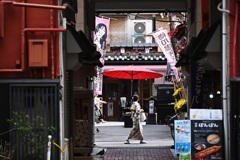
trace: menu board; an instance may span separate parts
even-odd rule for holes
[[[219,160],[223,159],[223,140],[222,131],[223,127],[222,120],[191,120],[191,160],[213,160],[217,159]]]
[[[193,120],[222,120],[222,110],[220,109],[190,109],[190,119]]]

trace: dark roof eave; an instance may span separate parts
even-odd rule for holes
[[[221,24],[221,20],[220,20],[216,22],[207,30],[206,31],[202,29],[199,33],[197,37],[192,38],[190,42],[185,49],[180,52],[180,58],[176,64],[175,66],[178,67],[182,66],[187,65],[189,64],[190,60],[197,60],[202,58],[208,55],[208,53],[205,49],[213,35],[218,26],[219,25]]]
[[[84,54],[80,56],[84,59],[85,59],[85,62],[90,64],[97,65],[100,67],[102,67],[103,66],[99,60],[100,56],[101,58],[101,53],[97,51],[93,44],[89,41],[83,32],[83,31],[80,30],[78,33],[73,26],[69,25],[68,28],[69,30],[72,34],[78,44],[82,50],[81,54]]]
[[[134,64],[149,65],[167,65],[167,60],[163,61],[136,61],[131,60],[127,61],[105,61],[105,65],[115,65],[130,64],[128,65]]]

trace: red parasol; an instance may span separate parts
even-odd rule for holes
[[[117,65],[114,69],[102,72],[102,76],[103,75],[107,77],[122,79],[130,79],[131,81],[131,86],[133,80],[150,79],[158,78],[164,76],[161,74],[156,72],[145,68],[140,66],[129,65],[128,66],[124,66],[118,67]],[[131,94],[132,92],[132,86],[131,88]]]

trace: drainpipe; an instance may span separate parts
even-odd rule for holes
[[[26,3],[11,1],[2,1],[2,3],[10,3],[16,6],[25,7],[41,8],[50,9],[56,9],[65,10],[67,7],[67,5],[60,6],[52,5],[37,4],[31,3]]]
[[[25,36],[24,34],[26,33],[22,32],[21,33],[21,70],[24,71],[25,69]],[[26,8],[24,7],[22,8],[21,8],[22,10],[21,24],[22,22],[21,26],[22,25],[21,29],[23,30],[25,28],[26,18],[25,19],[26,15]],[[24,2],[26,1],[24,0],[23,0]]]
[[[25,32],[64,32],[67,30],[64,28],[26,28],[23,30],[23,34]]]
[[[50,45],[51,52],[50,50],[51,54],[51,70],[52,74],[51,72],[52,78],[53,80],[55,76],[54,77],[55,72],[55,68],[54,53],[54,43],[53,34],[51,31],[50,36],[50,40],[51,44],[50,42],[51,46]],[[54,10],[50,9],[50,28],[53,28],[53,11]],[[51,5],[53,2],[54,1],[51,1]]]
[[[59,123],[60,129],[59,127],[60,139],[60,145],[63,146],[63,140],[65,137],[65,132],[64,134],[65,129],[64,125],[65,119],[65,107],[64,109],[65,103],[65,85],[64,86],[65,78],[65,70],[64,61],[63,40],[63,33],[60,33],[60,48],[61,48],[59,52],[60,53],[59,57],[60,69],[60,73],[59,77],[60,81],[60,91],[62,99],[59,100],[59,115],[60,115],[59,119]],[[59,155],[61,156],[60,159],[63,159],[63,154]],[[63,21],[63,26],[64,24],[64,22]],[[64,18],[63,20],[64,21]]]
[[[218,9],[221,13],[222,11],[222,91],[223,111],[223,118],[224,130],[225,154],[225,158],[226,160],[230,159],[230,135],[230,118],[229,114],[230,110],[229,106],[229,97],[227,97],[227,95],[229,96],[229,80],[228,67],[229,61],[228,56],[229,58],[228,52],[229,54],[228,47],[228,33],[227,35],[228,28],[227,17],[230,12],[230,11],[225,9],[227,6],[226,1],[228,0],[222,0],[222,2],[218,5]],[[220,8],[220,6],[221,4],[223,9]]]

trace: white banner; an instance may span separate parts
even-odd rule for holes
[[[173,71],[177,81],[178,83],[180,80],[180,78],[178,73],[178,69],[175,67],[176,63],[176,59],[174,51],[172,46],[171,41],[169,37],[167,28],[161,27],[158,30],[153,33],[155,40],[163,52],[165,56]]]

